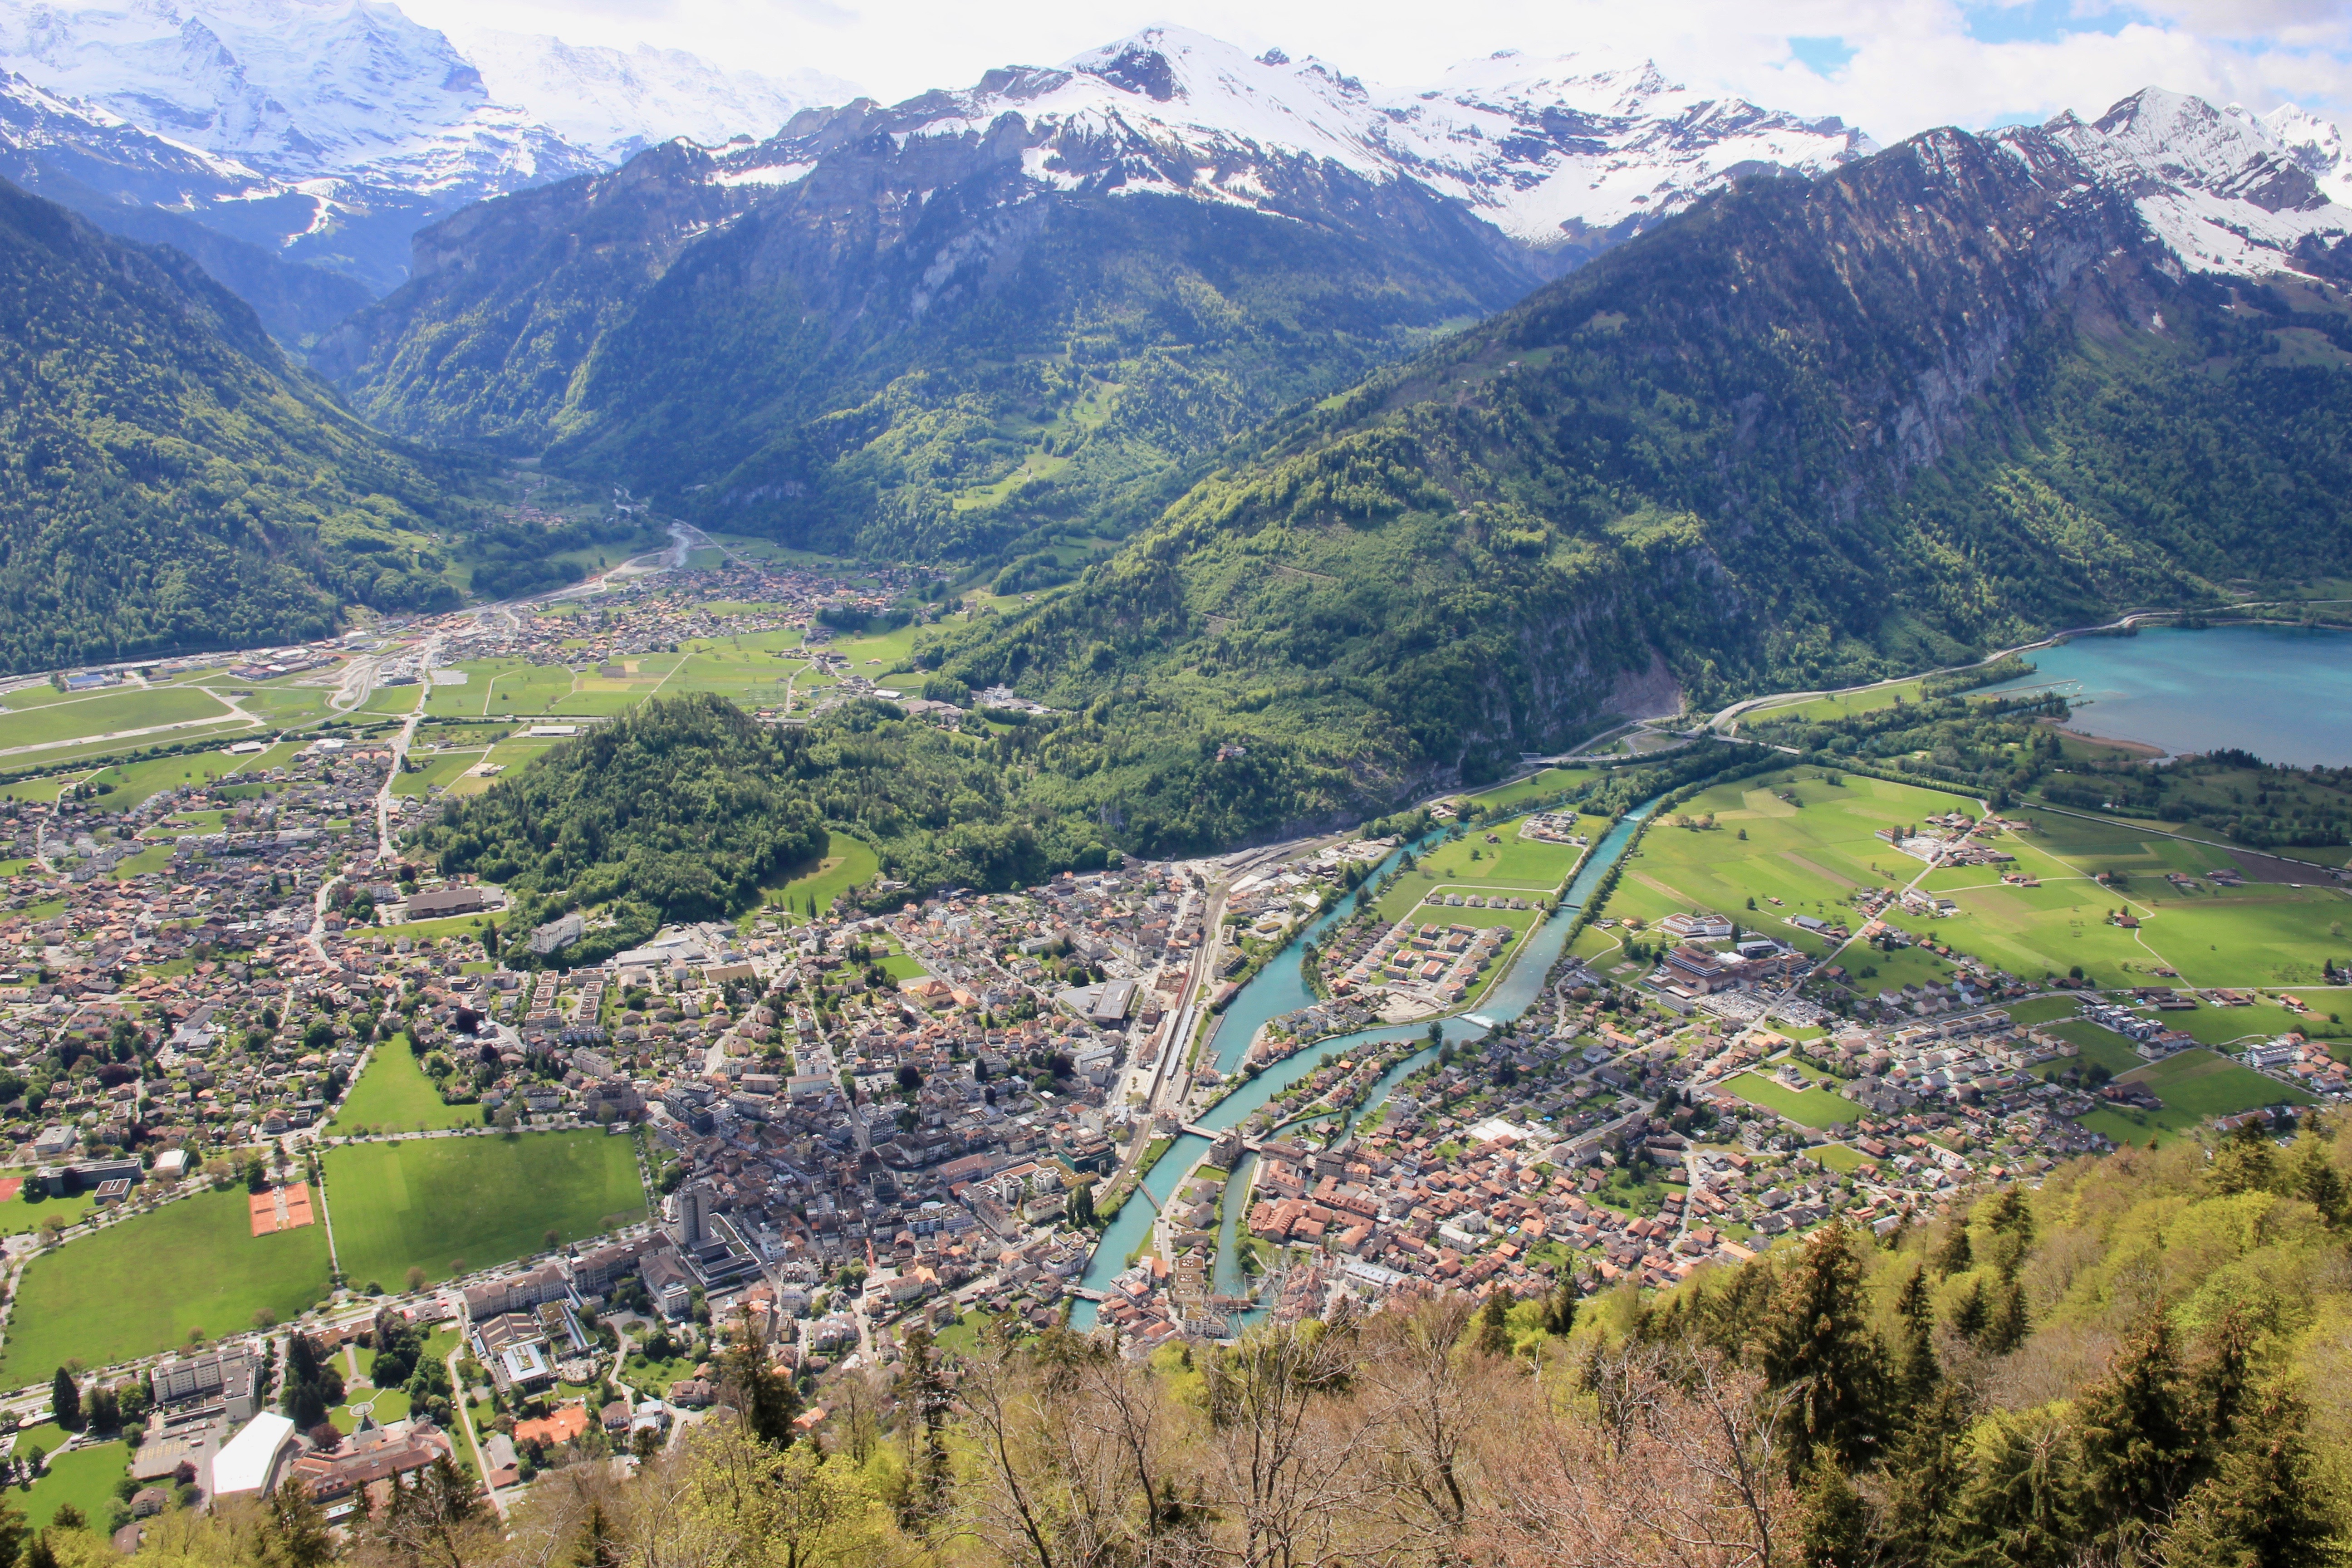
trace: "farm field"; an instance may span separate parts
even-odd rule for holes
[[[112,690],[99,695],[80,695],[21,710],[13,708],[0,716],[0,749],[47,744],[132,729],[235,717],[230,709],[209,693],[194,688]]]
[[[332,687],[318,686],[249,687],[240,684],[222,689],[235,692],[241,706],[277,727],[312,723],[330,716]]]
[[[247,1194],[241,1189],[202,1193],[71,1242],[27,1265],[0,1361],[0,1379],[13,1384],[46,1377],[68,1358],[99,1366],[184,1343],[193,1329],[215,1336],[251,1329],[259,1311],[286,1321],[327,1295],[329,1268],[325,1230],[315,1225],[254,1237]]]
[[[542,1251],[551,1229],[566,1244],[645,1217],[645,1201],[631,1138],[581,1131],[346,1144],[322,1156],[330,1207],[346,1278],[355,1282],[397,1283],[415,1266],[435,1280]]]
[[[415,771],[396,774],[393,781],[393,791],[396,795],[423,797],[436,785],[446,790],[485,757],[487,752],[444,752],[417,757],[412,752],[412,760],[422,763]]]
[[[1787,721],[1816,721],[1852,717],[1882,710],[1901,703],[1917,703],[1920,700],[1921,679],[1916,678],[1861,690],[1836,694],[1752,710],[1739,717],[1738,728]]]
[[[498,741],[488,750],[467,764],[447,784],[446,793],[457,796],[479,794],[502,778],[511,778],[540,759],[551,746],[560,743],[562,738],[539,738],[526,736]],[[502,773],[478,777],[467,770],[481,763],[502,767]]]
[[[402,1131],[482,1126],[481,1110],[478,1104],[446,1105],[412,1053],[406,1035],[378,1045],[329,1127],[336,1133],[347,1135],[358,1127]]]
[[[2200,879],[2198,892],[2178,892],[2164,873],[2199,874],[2227,863],[2224,852],[2137,832],[2121,824],[2038,818],[2040,831],[2000,835],[1994,844],[2015,858],[2014,867],[1957,867],[1932,871],[1920,885],[1958,905],[1954,919],[1889,913],[1888,923],[1975,960],[2032,980],[2077,970],[2105,986],[2150,984],[2158,968],[2176,969],[2184,984],[2210,986],[2316,984],[2325,962],[2346,945],[2333,931],[2352,916],[2352,895],[2340,888],[2255,883],[2227,889]],[[1970,806],[1953,794],[1848,774],[1832,786],[1817,769],[1798,770],[1709,790],[1680,809],[1677,820],[1716,820],[1712,829],[1654,823],[1630,857],[1607,913],[1652,921],[1677,909],[1710,909],[1819,955],[1824,944],[1785,923],[1795,913],[1854,921],[1846,900],[1857,889],[1907,885],[1922,868],[1874,837],[1876,830]],[[1849,946],[1842,961],[1864,991],[1940,978],[1949,965],[1916,945],[1890,952]],[[2001,884],[2003,868],[2038,877],[2038,888]],[[2127,908],[2140,922],[2137,930],[2112,923],[2109,911]],[[2111,887],[2093,879],[2101,872],[2123,879]]]
[[[2222,1116],[2273,1105],[2312,1103],[2312,1096],[2208,1050],[2193,1047],[2119,1076],[2121,1081],[2142,1084],[2164,1101],[2168,1109],[2201,1118]]]
[[[1467,797],[1491,810],[1507,810],[1524,802],[1556,795],[1577,787],[1594,777],[1594,771],[1587,768],[1548,768],[1525,780],[1473,795]]]

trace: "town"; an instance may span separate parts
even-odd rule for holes
[[[77,693],[215,671],[308,701],[308,720],[250,737],[236,730],[16,784],[0,805],[7,879],[0,948],[0,1117],[19,1154],[1,1203],[11,1272],[4,1356],[28,1476],[72,1453],[120,1450],[121,1529],[157,1509],[302,1480],[334,1521],[435,1464],[473,1473],[496,1502],[565,1462],[652,1453],[713,1406],[728,1347],[750,1336],[805,1389],[814,1429],[910,1349],[1067,1324],[1110,1335],[1128,1355],[1430,1288],[1541,1298],[1664,1286],[1835,1220],[1885,1234],[1975,1188],[2186,1125],[2161,1071],[2191,1059],[2209,1100],[2227,1067],[2230,1117],[2341,1100],[2345,1069],[2300,1030],[2189,1029],[2234,1007],[2268,1019],[2304,1005],[2273,987],[2113,986],[1968,958],[1954,946],[1979,867],[2008,889],[2057,879],[2027,818],[1948,809],[1842,826],[1854,870],[1833,902],[1798,888],[1661,907],[1659,875],[1621,889],[1591,801],[1607,771],[1556,769],[1486,795],[1441,796],[1406,822],[1191,861],[1131,860],[1014,890],[895,892],[877,870],[812,873],[739,920],[667,927],[640,945],[582,963],[583,916],[518,927],[503,889],[425,866],[405,848],[437,811],[654,693],[687,666],[772,724],[866,696],[951,725],[1013,694],[926,700],[871,618],[905,606],[910,584],[723,559],[698,572],[617,577],[593,595],[377,628],[343,643],[67,679]],[[204,1215],[237,1247],[287,1258],[275,1297],[230,1282],[203,1307],[164,1278],[124,1278],[134,1322],[58,1322],[45,1305],[89,1288],[105,1246]],[[1640,859],[1707,843],[1712,862],[1802,812],[1821,780],[1724,787],[1608,850]],[[492,1182],[505,1207],[426,1248],[385,1212],[384,1185]],[[1260,1009],[1255,994],[1295,980],[1302,1002]]]

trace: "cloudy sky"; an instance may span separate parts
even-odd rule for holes
[[[1688,84],[1803,112],[1841,114],[1888,142],[1934,124],[1985,125],[2044,117],[2064,107],[2090,113],[2150,83],[2264,110],[2288,100],[2352,121],[2352,0],[400,0],[417,19],[456,32],[488,26],[625,47],[643,41],[688,49],[730,66],[782,74],[810,68],[844,79],[888,101],[933,86],[965,86],[993,65],[1051,64],[1154,23],[1180,23],[1247,47],[1319,56],[1349,72],[1393,87],[1431,79],[1446,63],[1498,50],[1646,56]]]

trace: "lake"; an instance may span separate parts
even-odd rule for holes
[[[2254,626],[2202,629],[2149,628],[2129,637],[2089,636],[2024,655],[2037,667],[2033,677],[1987,689],[2002,691],[2055,685],[2076,709],[2073,727],[2102,737],[2147,742],[2176,754],[2237,747],[2274,764],[2352,766],[2352,632]]]

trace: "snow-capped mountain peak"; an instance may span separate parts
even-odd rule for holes
[[[1171,194],[1279,212],[1289,174],[1329,168],[1377,184],[1404,180],[1460,202],[1520,244],[1571,260],[1633,233],[1740,174],[1767,168],[1813,174],[1875,150],[1868,138],[1833,120],[1810,121],[1734,100],[1706,100],[1672,82],[1650,60],[1532,59],[1507,52],[1454,68],[1432,86],[1393,90],[1374,88],[1329,63],[1270,50],[1256,56],[1189,28],[1151,27],[1075,57],[1057,68],[1009,67],[990,72],[968,91],[927,93],[883,112],[895,137],[980,137],[1013,114],[1025,129],[1024,170],[1039,184],[1123,194]],[[740,184],[753,166],[800,167],[810,154],[806,142],[787,136],[719,174]]]
[[[2066,112],[2034,129],[2007,128],[1994,136],[2031,163],[2051,149],[2064,165],[2054,176],[2085,181],[2133,202],[2150,233],[2189,269],[2252,277],[2310,269],[2337,270],[2331,258],[2352,233],[2352,209],[2334,197],[2352,195],[2352,176],[2337,128],[2296,107],[2258,117],[2235,105],[2221,108],[2192,96],[2151,87],[2121,100],[2093,122]]]

